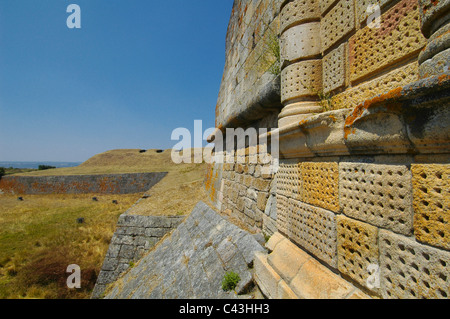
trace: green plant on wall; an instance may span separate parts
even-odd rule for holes
[[[222,282],[222,288],[224,291],[228,291],[233,290],[235,289],[237,285],[240,280],[240,278],[239,274],[236,273],[231,271],[226,273]]]
[[[264,73],[268,72],[276,76],[278,76],[281,72],[281,56],[279,39],[278,34],[273,31],[271,27],[265,23],[266,31],[261,40],[261,44],[257,43],[261,46],[261,52],[258,56],[258,58],[255,66],[252,65],[251,67],[255,67],[259,73]]]
[[[323,90],[318,90],[316,94],[317,94],[320,100],[319,102],[322,107],[323,107],[324,111],[329,111],[333,109],[333,104],[332,97],[330,93],[324,93]]]
[[[269,66],[266,71],[276,76],[278,76],[281,72],[281,56],[280,45],[278,35],[274,33],[268,25],[268,27],[266,34],[264,38],[264,51],[261,57],[263,65]]]
[[[333,109],[333,104],[332,95],[328,92],[329,93],[324,93],[323,89],[319,89],[321,90],[315,88],[313,82],[312,84],[312,81],[310,85],[305,84],[304,82],[300,80],[300,84],[302,85],[314,94],[318,96],[319,100],[319,103],[322,107],[325,112]]]

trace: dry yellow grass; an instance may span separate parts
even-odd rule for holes
[[[122,195],[118,196],[110,195],[95,195],[98,199],[97,203],[92,200],[93,195],[24,195],[24,201],[18,201],[16,196],[8,195],[0,195],[0,298],[88,298],[95,282],[117,222],[118,216],[127,210],[143,194]],[[82,271],[82,290],[68,290],[65,281],[68,275],[64,272],[69,264],[78,264]],[[81,224],[76,222],[79,217],[85,218],[85,222]],[[112,204],[113,199],[118,200],[118,204]]]
[[[174,164],[171,159],[171,149],[160,153],[150,149],[144,153],[131,150],[115,150],[96,155],[77,167],[56,169],[18,174],[29,176],[103,174],[149,172],[164,171],[169,173],[166,177],[146,193],[149,197],[132,206],[144,194],[118,195],[26,195],[23,202],[17,200],[16,196],[0,195],[0,298],[89,298],[92,289],[101,266],[117,222],[118,216],[131,207],[130,213],[146,215],[188,215],[199,200],[208,201],[203,184],[206,164]],[[64,272],[68,264],[79,264],[82,270],[82,290],[68,290],[65,281],[68,275]],[[84,217],[86,221],[83,225],[75,223],[78,217]],[[113,198],[119,201],[118,205],[112,204]],[[98,202],[91,201],[93,196],[98,197]]]

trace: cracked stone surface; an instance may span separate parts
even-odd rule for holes
[[[217,299],[238,298],[239,294],[245,293],[253,284],[252,267],[255,253],[265,251],[255,236],[239,228],[215,212],[203,202],[199,202],[187,219],[176,228],[173,232],[159,243],[132,268],[108,288],[105,298],[110,299],[176,299],[180,298],[209,299]],[[238,273],[241,279],[234,292],[223,292],[222,287],[222,281],[225,274],[230,271]]]

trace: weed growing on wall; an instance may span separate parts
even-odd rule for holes
[[[263,40],[264,47],[263,52],[260,58],[261,60],[261,64],[265,71],[277,76],[281,74],[281,55],[279,39],[278,35],[267,25],[267,30]]]
[[[230,291],[235,289],[237,285],[240,280],[240,276],[236,273],[231,271],[226,273],[222,282],[222,289],[225,291]]]
[[[305,84],[304,82],[300,80],[300,83],[306,88],[310,91],[317,95],[319,99],[319,103],[322,107],[324,112],[333,110],[333,103],[332,96],[329,92],[327,93],[323,93],[325,92],[321,89],[316,89],[312,83],[309,85]]]

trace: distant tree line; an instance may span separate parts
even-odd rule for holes
[[[57,168],[55,166],[43,165],[39,165],[38,168],[38,170],[44,170]]]

